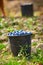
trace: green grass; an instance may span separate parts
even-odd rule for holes
[[[35,46],[37,45],[37,42],[33,42],[32,45]]]
[[[0,50],[1,50],[6,47],[4,44],[0,43]]]
[[[12,52],[9,51],[9,49],[6,50],[6,48],[8,46],[4,45],[3,43],[7,41],[0,40],[0,53],[2,51],[3,53],[0,54],[0,56],[1,58],[0,58],[0,65],[37,65],[38,63],[42,63],[42,65],[43,65],[43,51],[41,49],[37,49],[37,52],[36,53],[33,53],[31,54],[31,59],[30,60],[27,60],[27,58],[26,57],[24,57],[24,55],[21,55],[16,57],[13,57]],[[7,22],[6,21],[4,22],[2,21],[4,19],[0,18],[0,30],[1,32],[0,32],[0,36],[2,36],[4,34],[9,32],[11,32],[15,30],[20,30],[21,29],[30,31],[31,29],[32,31],[38,32],[38,34],[34,34],[34,37],[32,37],[34,39],[35,38],[35,35],[38,35],[39,36],[39,35],[42,35],[41,32],[39,32],[39,30],[37,30],[38,25],[39,24],[37,20],[37,17],[27,18],[27,20],[21,20],[21,19],[17,19],[17,20],[15,18],[11,18],[11,21]],[[39,44],[40,41],[40,39],[39,42],[34,42],[32,43],[32,46],[36,46],[37,44]],[[23,49],[21,49],[20,54],[22,51],[25,51]],[[5,49],[4,52],[3,52],[3,49]],[[43,42],[43,40],[41,39],[42,42]],[[38,37],[36,37],[38,39]],[[42,29],[43,30],[43,28]],[[16,20],[16,21],[15,21]],[[43,27],[43,26],[42,26]],[[6,36],[7,36],[7,35]],[[11,57],[10,57],[11,56]],[[30,63],[30,64],[29,64]]]

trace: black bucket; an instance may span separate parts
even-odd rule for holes
[[[22,50],[22,54],[23,52],[25,56],[30,56],[31,54],[31,34],[27,34],[29,35],[19,36],[8,36],[9,38],[10,43],[11,47],[11,50],[14,56],[18,56],[19,52],[20,52],[21,48],[24,48]]]
[[[21,4],[21,8],[22,16],[31,17],[33,16],[33,3],[24,3],[26,4]]]

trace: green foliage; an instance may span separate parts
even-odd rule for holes
[[[11,20],[14,21],[14,17],[11,17]]]
[[[37,45],[37,42],[33,42],[32,45],[35,46]]]
[[[0,23],[0,29],[3,29],[3,25],[4,24]]]
[[[13,59],[13,55],[12,58],[9,59],[9,58],[6,57],[10,57],[11,54],[11,52],[9,52],[9,50],[8,51],[6,51],[6,46],[4,44],[2,44],[3,42],[2,40],[0,40],[0,52],[2,50],[3,51],[3,49],[5,49],[5,51],[0,55],[1,56],[1,58],[0,58],[0,65],[29,65],[28,62],[32,63],[30,65],[37,65],[36,63],[42,63],[42,65],[43,65],[43,51],[41,49],[38,49],[36,50],[36,53],[33,53],[31,54],[31,58],[30,61],[27,60],[26,57],[24,57],[24,52],[25,52],[25,54],[27,53],[25,51],[27,49],[27,46],[26,47],[25,46],[21,48],[20,54],[23,53],[23,54],[17,57],[14,57],[14,59]],[[1,32],[0,32],[0,35],[2,35],[9,32],[12,32],[14,30],[26,29],[27,30],[28,29],[28,31],[31,30],[33,31],[33,30],[39,33],[37,34],[36,35],[42,35],[43,34],[43,28],[42,27],[43,27],[43,24],[41,28],[41,31],[39,30],[37,28],[40,23],[37,20],[38,17],[32,17],[32,18],[29,18],[27,20],[23,20],[23,19],[17,19],[17,20],[16,19],[12,17],[11,19],[10,19],[11,21],[8,22],[8,21],[3,22],[3,19],[2,18],[0,18],[0,30]],[[38,42],[34,42],[32,43],[33,46],[36,46]],[[33,34],[33,37],[35,37],[35,34]],[[43,38],[42,38],[42,43],[43,43]],[[5,40],[4,42],[6,42]],[[2,57],[1,55],[3,55]],[[16,20],[16,21],[15,20]],[[37,37],[38,38],[38,37]],[[4,57],[4,58],[3,57]],[[2,59],[1,59],[2,58]]]
[[[31,18],[29,18],[25,23],[26,26],[30,29],[34,28],[33,27],[32,22],[33,24],[33,19]]]
[[[0,35],[2,35],[2,32],[0,32]]]
[[[9,27],[8,22],[4,22],[4,27],[8,27],[8,25]]]
[[[0,23],[2,20],[2,18],[0,18]]]
[[[36,53],[32,53],[31,58],[32,56],[32,62],[37,62],[43,64],[43,50],[41,50],[40,48],[36,50]]]
[[[1,51],[4,47],[5,49],[5,45],[1,43],[0,44],[0,49]]]
[[[25,57],[24,57],[21,59],[15,57],[13,58],[13,57],[8,60],[4,60],[6,59],[2,60],[1,65],[27,65],[27,61]],[[2,64],[2,62],[3,62],[3,63]]]
[[[13,27],[9,27],[8,26],[7,31],[10,32],[14,31],[14,28]]]
[[[13,60],[9,60],[8,62],[3,65],[20,65],[17,61]]]

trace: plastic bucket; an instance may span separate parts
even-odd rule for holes
[[[30,17],[33,16],[33,3],[24,3],[26,4],[21,4],[21,8],[22,16]]]
[[[9,38],[11,49],[12,52],[14,56],[18,56],[19,53],[21,49],[21,47],[23,52],[21,53],[24,53],[25,56],[30,56],[31,54],[31,32],[30,34],[21,36],[8,36]]]

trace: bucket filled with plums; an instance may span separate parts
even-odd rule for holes
[[[17,31],[19,30],[8,33],[8,37],[10,44],[11,50],[14,56],[18,56],[18,55],[21,51],[21,55],[22,54],[27,57],[29,57],[31,54],[31,37],[32,33],[30,32],[29,32],[22,30]]]

